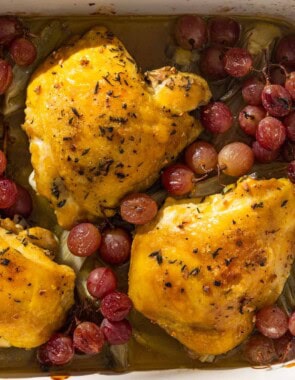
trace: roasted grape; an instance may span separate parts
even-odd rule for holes
[[[193,182],[194,174],[191,169],[184,165],[178,164],[174,164],[164,170],[161,177],[162,184],[167,191],[172,195],[179,196],[184,195],[188,193],[192,190],[193,186]]]
[[[26,218],[28,218],[30,215],[32,211],[33,207],[32,199],[30,193],[23,187],[19,185],[16,185],[17,189],[17,193],[16,200],[14,204],[8,208],[4,209],[4,211],[5,215],[13,219],[14,215],[20,215]]]
[[[202,47],[206,43],[207,39],[207,26],[205,21],[201,17],[194,15],[184,15],[179,18],[176,23],[175,30],[175,37],[178,45],[185,49],[197,49]]]
[[[142,193],[135,193],[126,196],[122,201],[120,207],[120,212],[122,219],[130,223],[137,225],[141,225],[145,224],[149,222],[156,216],[158,210],[157,203],[149,195]]]
[[[260,333],[269,338],[276,339],[281,337],[287,332],[288,328],[288,318],[284,311],[277,306],[267,306],[260,309],[256,315],[256,322],[255,320],[256,327]]]
[[[185,159],[186,163],[192,171],[193,170],[196,174],[204,174],[213,170],[216,168],[218,160],[217,159],[217,153],[213,145],[208,143],[204,141],[196,141],[186,148],[185,153]]]
[[[202,125],[208,130],[213,133],[223,133],[227,131],[231,127],[233,123],[233,117],[231,112],[229,108],[225,103],[219,102],[213,102],[201,108],[201,112],[200,116]]]
[[[245,107],[240,111],[238,119],[239,119],[239,124],[241,128],[246,134],[250,135],[255,136],[257,127],[260,121],[265,117],[266,113],[263,107],[259,106],[255,106],[249,105]]]
[[[117,286],[117,281],[115,273],[109,268],[100,267],[91,271],[88,277],[87,282],[87,287],[88,291],[92,296],[96,298],[101,299],[107,295],[115,290]]]
[[[224,68],[223,57],[223,49],[218,47],[210,46],[203,50],[200,56],[200,68],[203,75],[209,79],[214,80],[225,78],[227,75]]]
[[[261,120],[258,125],[256,132],[256,138],[260,145],[266,149],[271,150],[277,150],[281,147],[284,142],[286,138],[286,129],[279,119],[269,116]]]
[[[131,247],[131,238],[129,233],[125,230],[121,228],[108,228],[103,231],[102,235],[102,239],[99,251],[101,258],[106,262],[110,264],[121,264],[125,262],[129,259],[130,255]]]
[[[43,345],[39,347],[37,357],[40,363],[46,365],[54,365],[58,366],[67,364],[71,361],[74,355],[74,349],[72,340],[69,336],[62,334],[55,334],[50,338],[48,342]]]
[[[100,309],[102,315],[110,321],[119,321],[124,319],[129,313],[132,308],[132,302],[130,298],[125,294],[117,291],[108,294],[102,299]]]
[[[242,91],[242,95],[244,100],[247,104],[252,105],[259,106],[262,102],[261,95],[265,85],[262,81],[257,78],[257,77],[254,76],[249,78],[243,82]]]
[[[262,92],[262,102],[263,106],[268,113],[272,116],[277,117],[282,117],[287,115],[291,110],[292,105],[292,101],[291,97],[289,93],[283,86],[277,85],[266,85]]]
[[[9,87],[11,83],[13,78],[13,74],[11,65],[5,60],[0,58],[0,95],[4,94]]]
[[[239,142],[235,142],[224,146],[218,155],[218,163],[221,170],[226,174],[232,176],[241,176],[247,174],[252,167],[254,162],[254,155],[252,149],[247,145],[243,143]]]
[[[75,329],[73,335],[73,344],[75,349],[86,354],[95,354],[100,353],[102,349],[104,344],[104,334],[99,326],[92,322],[81,322]]]
[[[256,160],[257,161],[261,163],[268,163],[273,161],[277,158],[279,154],[279,150],[275,150],[271,151],[264,148],[256,141],[254,141],[252,145],[252,149]]]
[[[285,88],[289,93],[293,100],[294,102],[295,98],[295,71],[289,75],[285,83]]]
[[[121,321],[113,322],[112,322],[105,318],[102,322],[101,324],[101,328],[104,334],[105,338],[109,343],[109,344],[114,345],[124,344],[128,342],[131,337],[132,333],[132,328],[129,322],[125,319]]]
[[[275,57],[277,62],[282,64],[289,69],[294,70],[295,70],[295,36],[294,34],[292,35],[288,35],[283,37],[279,42],[276,49]]]
[[[67,242],[68,247],[72,254],[83,257],[92,255],[93,253],[97,251],[100,245],[101,241],[101,235],[99,231],[93,224],[89,223],[81,223],[71,229],[68,237]]]
[[[29,39],[22,37],[14,40],[11,44],[9,48],[9,51],[12,58],[17,65],[22,66],[28,66],[32,64],[35,60],[37,56],[37,51],[35,46]]]
[[[226,17],[213,17],[209,22],[209,38],[211,43],[215,44],[219,44],[227,46],[234,46],[239,39],[240,31],[240,25],[234,20],[230,18]]]
[[[275,349],[273,341],[271,339],[259,334],[257,334],[250,337],[246,343],[244,349],[244,354],[246,359],[253,365],[268,365],[274,362],[278,358]]]
[[[18,193],[16,185],[13,181],[9,180],[10,179],[1,178],[0,181],[0,209],[5,209],[10,207],[16,202],[17,198],[17,193]]]
[[[250,71],[252,67],[252,57],[249,52],[245,49],[241,48],[230,48],[225,54],[223,59],[224,63],[224,67],[226,72],[233,77],[242,77],[248,74]]]
[[[16,17],[15,17],[4,16],[0,17],[0,45],[7,45],[11,43],[15,38],[20,36],[24,33],[24,29],[22,24],[21,23]]]

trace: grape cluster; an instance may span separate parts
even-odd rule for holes
[[[28,36],[28,32],[20,20],[15,17],[2,16],[4,17],[0,17],[0,48],[3,56],[5,52],[6,58],[0,57],[0,95],[4,94],[9,87],[13,79],[13,73],[12,68],[14,63],[20,66],[29,66],[34,62],[37,56],[37,50],[35,46]]]
[[[44,344],[38,348],[37,357],[38,361],[43,365],[48,366],[55,366],[64,365],[70,362],[73,358],[75,353],[91,355],[97,354],[101,352],[106,342],[111,345],[118,345],[127,343],[131,337],[132,332],[132,328],[129,322],[126,318],[132,308],[132,302],[127,295],[116,290],[117,284],[117,279],[115,274],[111,269],[103,267],[98,267],[89,274],[87,281],[87,289],[92,296],[100,300],[100,312],[103,318],[100,325],[90,321],[77,321],[76,325],[72,333],[56,333]]]
[[[257,331],[255,335],[251,336],[246,343],[244,349],[245,357],[251,364],[258,365],[267,365],[276,362],[283,362],[295,359],[295,311],[288,317],[286,313],[276,305],[270,305],[272,306],[267,306],[258,311],[255,318],[255,323]]]

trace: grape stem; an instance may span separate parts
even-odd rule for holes
[[[221,182],[220,178],[222,170],[226,169],[226,165],[221,165],[223,166],[217,165],[217,170],[218,184],[223,187],[226,187],[226,185]]]

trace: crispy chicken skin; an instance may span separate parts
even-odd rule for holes
[[[7,347],[11,346],[23,348],[30,348],[38,346],[47,341],[54,331],[58,330],[65,321],[66,313],[74,302],[74,284],[75,276],[73,270],[67,266],[55,264],[48,256],[53,246],[50,232],[41,228],[35,228],[27,231],[23,231],[8,220],[1,220],[0,233],[0,339],[0,347]],[[49,250],[45,249],[45,241],[48,245]],[[44,248],[38,247],[39,241]]]
[[[78,40],[61,48],[46,59],[34,74],[27,89],[26,118],[23,127],[29,137],[36,184],[38,192],[49,200],[55,209],[59,224],[68,229],[78,220],[92,219],[96,216],[111,216],[125,194],[146,189],[158,178],[160,169],[175,158],[183,149],[199,135],[201,127],[198,121],[187,112],[210,100],[211,94],[206,81],[197,75],[178,72],[170,66],[147,73],[145,78],[140,72],[135,62],[118,39],[104,27],[95,27]]]
[[[229,187],[226,194],[207,197],[203,203],[193,199],[178,200],[168,199],[155,220],[149,224],[138,228],[132,247],[131,265],[129,275],[129,294],[136,309],[158,324],[192,351],[200,355],[225,353],[243,341],[253,331],[253,318],[255,310],[275,302],[281,293],[293,262],[295,250],[295,196],[294,187],[288,179],[257,180],[248,178],[239,182],[236,187]]]

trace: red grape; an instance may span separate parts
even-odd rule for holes
[[[108,228],[103,231],[102,236],[101,247],[100,245],[99,253],[102,259],[106,262],[112,264],[121,264],[125,262],[129,259],[131,250],[131,238],[129,233],[125,230],[121,228]]]
[[[279,362],[284,362],[289,361],[295,359],[295,341],[291,334],[289,333],[286,334],[280,338],[273,340],[276,352],[278,356]]]
[[[0,58],[0,95],[4,94],[9,87],[11,83],[13,78],[13,74],[11,65],[6,61]]]
[[[101,328],[107,341],[112,345],[116,345],[123,344],[127,343],[131,337],[132,333],[132,328],[130,324],[127,320],[118,321],[116,322],[112,322],[105,318],[102,322],[101,324]]]
[[[295,312],[293,312],[290,317],[289,320],[288,324],[288,328],[290,332],[294,337],[295,335]]]
[[[86,354],[95,354],[100,353],[102,349],[104,344],[104,335],[100,327],[94,323],[90,322],[81,322],[75,329],[73,335],[73,344],[75,349]]]
[[[260,334],[257,334],[250,337],[245,346],[244,351],[245,358],[253,365],[267,365],[273,363],[277,359],[277,355],[275,349],[274,344],[272,340]]]
[[[279,153],[279,151],[277,150],[271,151],[264,148],[256,141],[254,141],[252,145],[252,149],[256,160],[257,161],[261,163],[268,163],[273,161],[278,157]]]
[[[225,54],[223,59],[224,61],[224,67],[226,72],[230,75],[234,77],[242,77],[248,74],[252,67],[252,62],[253,64],[252,58],[250,54],[246,49],[240,48],[230,48]]]
[[[196,141],[186,148],[185,153],[185,159],[186,163],[192,171],[193,170],[196,174],[204,174],[215,169],[217,165],[217,153],[214,146],[204,141]]]
[[[194,174],[191,169],[184,165],[178,164],[174,164],[164,170],[161,177],[162,184],[165,189],[172,195],[179,196],[184,195],[190,192],[193,188],[193,182]]]
[[[212,47],[208,47],[201,52],[200,59],[200,68],[203,74],[210,79],[214,80],[221,79],[227,76],[227,74],[224,69],[223,58],[223,49],[218,47],[210,46]]]
[[[111,293],[110,293],[102,299],[101,303],[101,307],[100,311],[104,317],[111,321],[119,321],[124,319],[129,313],[133,305],[131,299],[126,294],[116,291]]]
[[[82,257],[88,256],[92,255],[95,251],[97,251],[100,245],[101,241],[101,235],[99,231],[93,224],[89,223],[81,223],[74,227],[73,227],[68,236],[67,243],[68,247],[72,254]]]
[[[269,338],[276,339],[281,337],[287,332],[288,328],[288,318],[284,311],[277,306],[273,305],[271,306],[267,306],[258,311],[256,315],[256,322],[255,320],[256,327],[260,333]]]
[[[281,147],[284,142],[286,138],[286,129],[282,123],[277,119],[273,117],[269,116],[261,120],[258,125],[256,132],[256,138],[260,145],[266,149],[271,150],[277,150]]]
[[[100,267],[91,271],[88,277],[87,282],[87,288],[89,293],[94,297],[100,299],[104,297],[115,290],[117,286],[117,281],[115,273],[111,269],[104,267]]]
[[[295,161],[293,161],[289,163],[287,170],[288,177],[292,183],[295,183]]]
[[[32,64],[35,60],[37,56],[37,51],[35,46],[29,39],[22,37],[15,39],[11,44],[9,48],[10,55],[17,65],[22,66],[28,66]]]
[[[276,84],[284,86],[286,79],[285,71],[282,68],[278,67],[270,67],[269,72],[270,81],[272,84]]]
[[[262,92],[262,104],[265,109],[271,116],[280,117],[286,116],[291,110],[292,105],[292,101],[291,97],[289,93],[283,86],[279,85],[266,85]]]
[[[202,47],[206,43],[207,39],[207,28],[206,23],[201,17],[194,15],[185,15],[180,17],[177,21],[175,28],[175,37],[178,45],[185,49],[197,49]]]
[[[0,45],[8,45],[11,41],[17,37],[22,35],[24,31],[23,25],[21,23],[18,19],[14,17],[13,17],[4,16],[0,17]]]
[[[73,343],[71,337],[67,336],[63,334],[55,334],[50,338],[48,342],[43,345],[39,347],[37,355],[38,360],[41,364],[50,365],[64,365],[70,362],[74,356],[74,352]]]
[[[254,161],[254,155],[252,149],[247,145],[243,143],[239,142],[234,142],[224,146],[218,155],[218,163],[223,172],[228,175],[233,176],[240,176],[244,175],[249,172],[253,165]]]
[[[17,189],[16,184],[12,181],[11,180],[2,178],[1,180],[0,178],[0,209],[4,209],[10,207],[16,202],[17,198]]]
[[[285,83],[285,89],[289,92],[294,102],[295,98],[295,71],[291,73],[290,74],[287,79]]]
[[[265,117],[266,113],[262,106],[258,106],[249,105],[245,107],[244,107],[240,113],[239,114],[239,123],[241,128],[246,134],[250,135],[255,136],[256,132],[256,129],[260,121]]]
[[[234,46],[237,42],[239,38],[240,32],[240,25],[234,20],[230,18],[226,17],[213,17],[209,22],[209,37],[211,43],[220,44],[227,46]]]
[[[32,200],[30,193],[23,187],[19,185],[16,185],[17,189],[17,194],[16,201],[13,205],[8,208],[4,209],[4,211],[5,215],[11,218],[13,218],[16,214],[22,216],[26,218],[30,216],[33,207]]]
[[[254,76],[249,78],[243,82],[242,91],[242,95],[245,102],[250,105],[254,105],[259,106],[262,102],[261,95],[265,85],[263,82],[256,77],[255,78]]]
[[[1,149],[0,151],[0,176],[5,172],[7,164],[7,160],[5,155],[3,151]]]
[[[130,223],[137,225],[141,225],[145,224],[149,222],[156,216],[158,210],[157,203],[149,195],[142,193],[134,193],[126,196],[121,202],[120,211],[122,219]]]
[[[295,111],[293,111],[283,119],[283,124],[286,128],[286,132],[287,136],[290,141],[295,142]]]
[[[225,103],[219,102],[213,102],[201,108],[201,112],[200,117],[202,125],[208,130],[213,133],[222,133],[228,130],[232,126],[233,122],[233,117],[231,112],[229,108]]]
[[[288,35],[282,38],[279,42],[276,49],[275,57],[277,62],[282,64],[287,68],[293,70],[295,69],[295,36],[294,34],[292,35]]]

